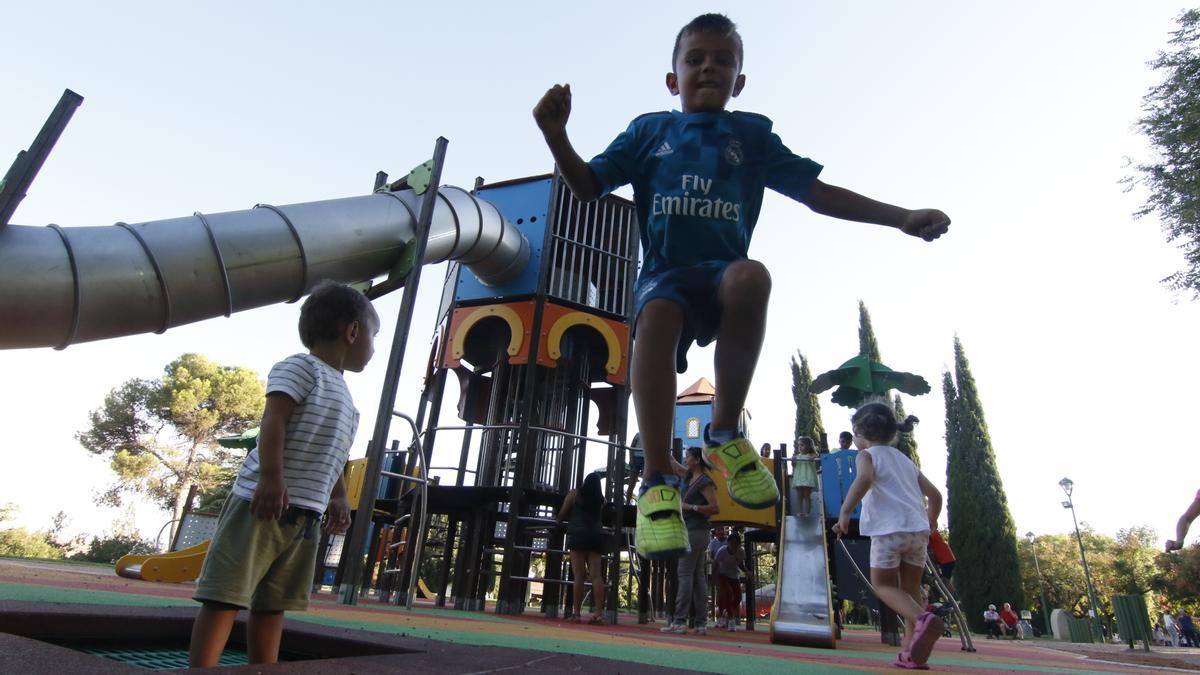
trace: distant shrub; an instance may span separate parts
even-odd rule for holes
[[[130,534],[118,534],[102,537],[93,537],[87,550],[71,556],[71,560],[112,564],[125,555],[130,554],[152,554],[157,552],[156,546],[151,542]]]

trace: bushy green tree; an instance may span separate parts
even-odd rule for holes
[[[790,364],[792,376],[792,393],[796,408],[794,438],[805,436],[810,436],[821,450],[824,432],[819,403],[817,395],[811,392],[812,377],[807,358],[799,350],[791,359]]]
[[[1200,613],[1200,544],[1193,544],[1171,554],[1158,553],[1156,557],[1156,566],[1157,570],[1154,582],[1157,598],[1156,610],[1160,614],[1165,608],[1184,609],[1194,616]]]
[[[961,341],[954,338],[955,373],[952,380],[948,372],[943,379],[947,416],[947,506],[950,541],[958,560],[954,578],[968,620],[974,629],[982,630],[982,614],[989,603],[1010,602],[1015,607],[1025,606],[1021,579],[1021,567],[1017,552],[1016,528],[1010,512],[989,435],[982,405]]]
[[[62,548],[54,540],[50,531],[31,532],[22,527],[0,528],[0,556],[28,558],[61,559],[64,554]],[[15,517],[18,509],[14,504],[0,505],[0,523],[4,523]]]
[[[1185,267],[1163,280],[1173,288],[1192,292],[1194,297],[1200,297],[1200,84],[1200,9],[1190,9],[1181,14],[1166,51],[1160,51],[1150,65],[1164,77],[1143,99],[1143,116],[1137,124],[1156,152],[1156,157],[1135,167],[1138,176],[1126,178],[1126,187],[1143,186],[1150,193],[1137,216],[1157,214],[1169,241],[1177,244],[1185,255]]]
[[[172,513],[175,520],[181,516],[189,490],[195,484],[202,495],[228,479],[228,470],[243,457],[240,451],[227,451],[216,444],[216,437],[239,433],[259,422],[265,405],[264,388],[255,372],[245,368],[220,366],[200,354],[184,354],[166,367],[164,377],[154,380],[132,379],[114,389],[106,396],[102,407],[91,413],[89,428],[75,436],[89,452],[108,457],[118,480],[99,498],[102,503],[120,506],[125,495],[136,494],[150,498]]]

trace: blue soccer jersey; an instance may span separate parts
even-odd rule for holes
[[[629,183],[633,186],[644,255],[642,276],[710,261],[728,261],[748,258],[748,246],[760,211],[764,188],[769,188],[798,200],[804,200],[823,166],[791,152],[771,130],[772,122],[762,115],[724,111],[703,113],[659,112],[640,116],[599,155],[588,163],[605,194]]]

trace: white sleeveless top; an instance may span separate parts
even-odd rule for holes
[[[897,449],[889,446],[874,446],[861,451],[868,453],[873,461],[875,479],[864,498],[860,521],[860,533],[871,536],[905,532],[929,532],[929,525],[925,501],[918,482],[919,471],[913,462]]]

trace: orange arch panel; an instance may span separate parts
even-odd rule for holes
[[[512,362],[516,361],[513,357],[519,356],[527,333],[525,317],[524,307],[508,305],[488,305],[479,307],[464,308],[455,310],[449,338],[450,342],[447,349],[443,364],[447,367],[458,367],[465,352],[465,341],[472,328],[483,319],[498,318],[504,320],[510,328],[510,340],[506,352]]]

